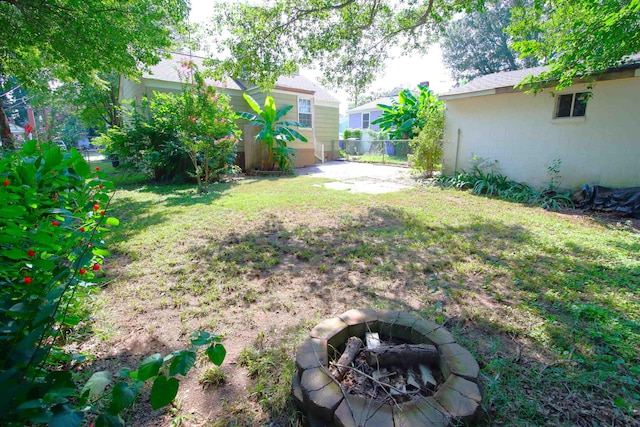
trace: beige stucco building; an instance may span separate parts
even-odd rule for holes
[[[322,87],[300,75],[278,78],[274,90],[268,94],[261,92],[257,86],[250,86],[238,80],[228,79],[224,82],[211,82],[231,98],[231,106],[234,111],[253,112],[242,96],[246,92],[262,106],[267,95],[272,95],[278,109],[290,105],[294,106],[283,119],[301,122],[310,126],[297,130],[307,138],[308,142],[295,141],[289,145],[296,150],[295,167],[307,166],[337,157],[337,153],[331,152],[332,142],[338,136],[339,118],[339,101]],[[122,77],[120,84],[120,100],[141,100],[143,96],[153,98],[153,92],[180,92],[183,84],[178,71],[182,60],[192,60],[202,70],[203,66],[201,57],[178,54],[174,54],[171,58],[165,59],[145,72],[138,83]],[[254,138],[259,129],[243,120],[237,120],[243,133],[242,140],[238,146],[238,165],[247,170],[259,167],[261,163],[261,153],[260,144],[255,142]]]
[[[592,83],[578,83],[562,91],[547,89],[535,95],[514,88],[525,76],[542,72],[544,67],[488,75],[476,79],[441,96],[446,102],[443,173],[448,174],[468,168],[474,156],[495,162],[496,171],[514,180],[538,187],[545,187],[550,179],[548,168],[558,158],[560,162],[561,188],[576,189],[586,184],[596,184],[611,187],[640,186],[640,63],[634,62],[597,76]]]

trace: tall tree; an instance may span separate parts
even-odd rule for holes
[[[533,57],[518,59],[518,53],[511,48],[511,40],[505,30],[511,21],[511,2],[500,1],[487,3],[483,11],[475,11],[463,15],[447,24],[440,40],[442,49],[444,65],[448,68],[454,79],[458,82],[469,80],[479,76],[502,71],[509,71],[538,65],[538,60]]]
[[[110,74],[99,74],[99,80],[91,84],[81,84],[77,82],[70,82],[55,90],[70,104],[77,108],[77,115],[82,121],[85,126],[94,128],[102,132],[111,127],[120,125],[119,102],[120,75],[112,73]]]
[[[272,87],[278,75],[291,73],[300,65],[316,64],[323,73],[325,82],[348,90],[352,93],[362,93],[381,69],[393,46],[401,46],[406,53],[425,49],[435,40],[439,29],[458,12],[470,12],[484,5],[485,0],[414,0],[408,1],[386,0],[272,0],[261,4],[218,1],[214,6],[214,31],[217,52],[225,51],[230,54],[222,63],[231,76],[248,78],[264,87]],[[618,63],[626,55],[640,51],[640,35],[639,26],[640,0],[541,0],[529,9],[519,9],[517,16],[523,26],[514,28],[513,34],[531,41],[522,44],[521,53],[535,56],[544,63],[547,59],[554,70],[592,70]],[[540,32],[546,33],[542,40],[529,39],[530,35]],[[581,37],[586,39],[588,48],[581,45]],[[547,41],[551,48],[544,48]]]
[[[619,66],[629,61],[629,57],[640,52],[640,0],[543,0],[534,2],[533,6],[526,8],[521,6],[513,9],[513,21],[508,30],[516,41],[514,48],[522,55],[532,55],[543,61],[548,61],[549,71],[529,79],[528,83],[536,84],[548,80],[557,80],[559,88],[571,85],[574,78],[604,71],[608,68]],[[532,32],[541,34],[540,39],[533,39],[529,36]]]
[[[14,77],[27,86],[44,86],[52,77],[64,81],[77,81],[83,84],[93,82],[99,72],[110,73],[135,74],[139,64],[154,64],[160,59],[161,50],[169,48],[172,43],[171,35],[184,23],[188,12],[187,0],[128,0],[124,1],[102,0],[0,0],[0,74]],[[12,147],[12,139],[6,132],[8,125],[0,99],[0,133],[4,147]]]
[[[258,5],[242,3],[218,1],[214,7],[213,28],[217,45],[215,51],[227,50],[231,55],[221,64],[227,72],[236,77],[247,77],[264,87],[271,87],[279,74],[290,74],[300,65],[313,65],[322,71],[325,84],[347,90],[351,95],[362,94],[383,68],[385,60],[391,55],[391,47],[399,45],[409,50],[426,50],[432,41],[436,40],[437,29],[455,13],[477,2],[473,0],[452,1],[448,0],[397,1],[393,0],[272,0]]]

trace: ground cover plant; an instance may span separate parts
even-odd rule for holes
[[[106,263],[110,279],[94,303],[93,336],[77,345],[93,348],[102,364],[117,364],[139,355],[175,349],[192,329],[212,329],[222,333],[228,357],[214,377],[206,366],[195,365],[198,372],[185,380],[172,411],[154,411],[143,402],[129,418],[130,425],[168,425],[186,420],[197,425],[300,425],[289,396],[295,348],[317,322],[352,308],[398,309],[443,323],[479,361],[484,390],[485,425],[633,425],[639,421],[640,275],[638,222],[555,212],[438,187],[419,187],[395,193],[370,195],[328,190],[318,178],[300,176],[275,179],[245,179],[211,186],[209,194],[201,195],[191,186],[136,185],[117,190],[112,210],[121,220],[121,227],[109,238],[114,254]]]

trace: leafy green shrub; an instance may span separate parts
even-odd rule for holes
[[[352,135],[351,137],[356,139],[357,140],[361,140],[363,136],[363,131],[360,129],[353,129],[351,135]]]
[[[411,166],[427,176],[432,176],[437,166],[441,164],[443,152],[442,147],[442,141],[444,130],[444,103],[434,96],[429,98],[430,103],[425,105],[419,115],[424,121],[424,125],[417,137],[411,140],[409,144],[412,150],[411,161]]]
[[[206,75],[198,71],[193,61],[183,61],[180,73],[184,83],[182,94],[154,92],[153,100],[143,99],[140,105],[133,103],[132,108],[125,110],[131,119],[126,120],[123,128],[114,127],[98,141],[104,144],[108,153],[116,156],[126,164],[133,166],[138,170],[147,172],[156,180],[185,180],[195,176],[200,191],[205,191],[210,180],[221,174],[236,173],[235,161],[237,154],[236,146],[240,130],[235,123],[236,115],[231,109],[229,97],[217,91],[215,87],[208,85],[205,80]]]
[[[557,210],[561,208],[574,207],[569,192],[563,192],[550,188],[537,191],[526,184],[513,181],[493,170],[486,171],[491,168],[486,159],[474,158],[471,172],[461,171],[449,176],[439,176],[437,182],[444,187],[462,189],[470,189],[474,194],[490,196],[525,204],[535,205],[550,210]],[[554,171],[557,175],[558,164],[554,161]]]
[[[352,134],[353,130],[348,128],[343,131],[343,139],[348,139],[352,137]]]
[[[65,154],[54,144],[39,144],[31,140],[18,152],[5,152],[0,161],[0,215],[3,225],[0,231],[0,371],[0,411],[5,421],[61,423],[78,416],[68,405],[68,399],[75,391],[71,387],[70,373],[50,371],[51,367],[72,359],[56,346],[61,331],[75,326],[87,318],[81,301],[94,289],[93,282],[100,273],[103,257],[109,253],[104,247],[103,236],[111,226],[119,225],[117,219],[106,216],[110,198],[108,192],[113,186],[98,170],[92,171],[84,159],[75,149]]]
[[[120,161],[121,167],[130,167],[135,170],[148,174],[151,179],[158,181],[184,181],[190,178],[194,172],[185,146],[178,139],[176,129],[168,125],[166,121],[158,117],[157,110],[160,105],[144,97],[140,103],[129,102],[129,108],[122,109],[126,118],[122,127],[113,127],[105,134],[97,138],[95,144],[100,145],[105,145],[105,152]]]
[[[139,390],[146,381],[152,382],[151,406],[158,409],[174,400],[179,384],[176,375],[185,375],[195,364],[197,347],[207,346],[205,353],[214,364],[221,365],[226,353],[217,336],[199,330],[191,339],[191,348],[174,352],[164,357],[158,354],[146,358],[136,371],[123,370],[115,376],[103,371],[94,373],[82,388],[78,374],[68,370],[68,362],[82,358],[65,352],[60,346],[61,335],[64,331],[87,322],[89,318],[83,303],[99,282],[103,257],[110,255],[104,244],[104,235],[120,222],[107,214],[113,184],[105,179],[99,167],[93,171],[84,159],[75,149],[64,154],[56,144],[40,144],[30,140],[19,152],[5,151],[0,159],[0,217],[3,225],[0,229],[0,411],[3,425],[16,426],[42,424],[53,426],[80,427],[87,417],[97,426],[125,426],[119,413],[133,404]]]

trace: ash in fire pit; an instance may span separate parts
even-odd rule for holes
[[[443,426],[460,421],[472,423],[479,413],[482,398],[478,382],[479,367],[472,355],[455,341],[448,331],[437,324],[398,311],[350,310],[337,318],[326,320],[312,330],[309,338],[299,347],[296,359],[296,373],[293,380],[293,394],[297,405],[306,416],[311,426],[378,426],[382,427]]]

